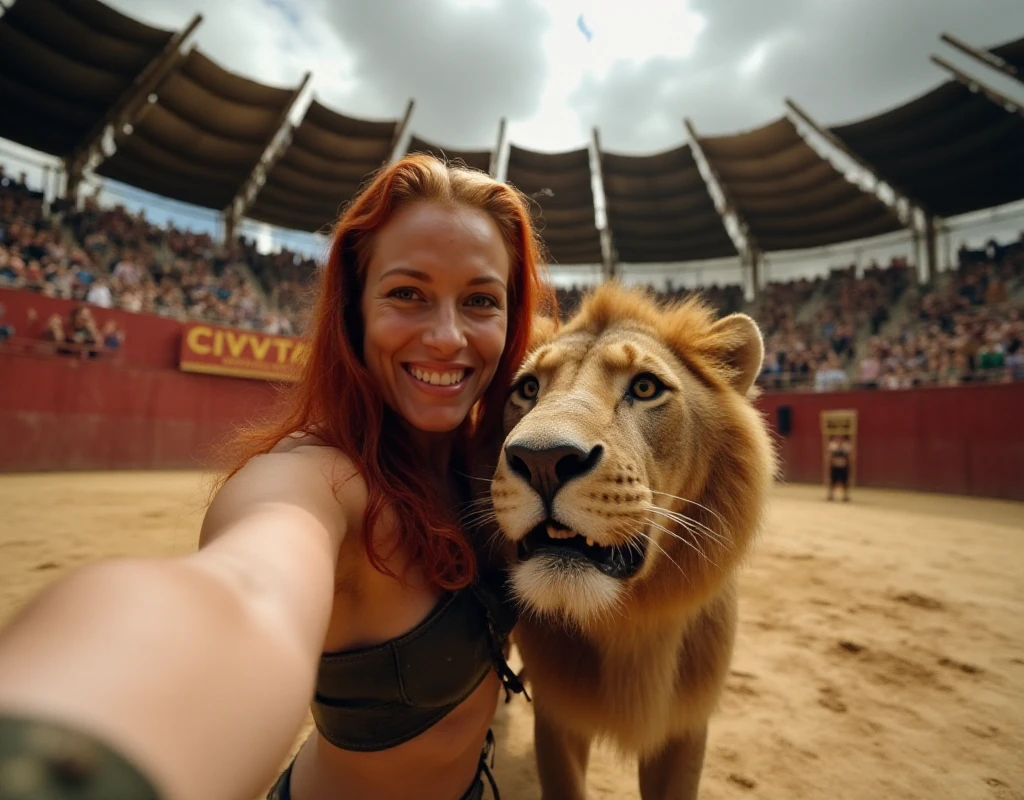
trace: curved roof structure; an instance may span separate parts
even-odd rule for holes
[[[0,95],[4,111],[0,116],[0,136],[56,156],[67,156],[83,143],[143,71],[164,49],[175,33],[144,25],[94,0],[18,0],[0,19]]]
[[[603,261],[599,234],[596,226],[589,154],[588,149],[559,153],[543,153],[531,151],[511,145],[506,180],[536,202],[535,221],[553,264],[599,264]]]
[[[766,252],[823,246],[898,231],[902,226],[896,214],[873,194],[865,192],[853,184],[806,143],[790,120],[784,117],[758,129],[731,136],[699,138],[700,147],[729,195],[740,217],[746,222],[758,248]]]
[[[98,167],[99,174],[166,197],[216,210],[226,208],[250,175],[278,130],[295,94],[295,89],[276,88],[254,82],[226,70],[193,49],[156,90],[156,100],[143,109],[129,134],[118,137],[118,150]]]
[[[486,172],[490,171],[492,155],[491,151],[480,151],[460,150],[448,148],[429,142],[413,134],[406,151],[407,154],[419,152],[431,154],[445,162],[453,162],[460,161],[470,167]]]
[[[1024,117],[1008,111],[956,81],[950,81],[899,107],[858,122],[833,127],[829,130],[849,149],[875,168],[882,179],[889,180],[932,213],[942,216],[961,214],[1010,202],[1024,198]]]
[[[305,231],[318,231],[338,218],[340,208],[353,198],[364,180],[387,162],[391,155],[401,124],[399,120],[370,121],[351,118],[334,111],[314,100],[293,132],[291,143],[272,167],[247,216],[273,225]]]
[[[689,144],[669,151],[647,156],[630,156],[601,152],[602,178],[607,206],[608,223],[619,260],[629,263],[665,263],[733,256],[736,251],[697,165]]]

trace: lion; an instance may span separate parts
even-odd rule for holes
[[[543,799],[574,800],[585,797],[585,778],[591,742],[601,738],[637,760],[643,800],[696,798],[703,764],[708,722],[724,686],[737,627],[736,572],[763,522],[776,464],[767,425],[750,401],[763,358],[762,336],[752,318],[736,313],[720,319],[698,298],[661,308],[646,295],[613,283],[600,286],[558,332],[549,327],[521,366],[505,407],[505,437],[489,491],[502,545],[515,551],[509,571],[511,589],[523,612],[514,634],[535,703],[535,751]]]

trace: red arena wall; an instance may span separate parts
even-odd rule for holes
[[[234,425],[264,411],[274,400],[273,386],[265,381],[181,372],[176,369],[183,327],[177,322],[156,317],[93,308],[99,322],[113,316],[126,333],[125,347],[116,359],[88,360],[0,351],[0,471],[197,467],[211,460],[213,444]],[[765,394],[758,403],[775,430],[787,482],[822,482],[821,411],[855,408],[858,416],[856,481],[860,485],[1024,500],[1024,383],[888,391]],[[26,336],[53,312],[67,315],[73,304],[18,291],[0,290],[0,302],[7,307],[6,321]],[[792,428],[786,436],[778,432],[778,409],[789,407]]]
[[[6,350],[0,344],[0,472],[103,469],[196,468],[215,461],[212,446],[236,425],[265,411],[276,399],[273,385],[264,381],[182,372],[177,369],[182,329],[181,323],[153,316],[91,307],[99,324],[112,317],[125,332],[125,343],[116,357],[90,359]],[[18,337],[36,340],[49,314],[58,313],[66,318],[75,303],[24,292],[0,289],[0,303],[7,309],[3,322],[14,326]]]
[[[852,408],[857,411],[856,480],[858,485],[1024,500],[1024,383],[999,384],[915,389],[896,391],[859,391],[828,393],[788,393],[764,395],[758,402],[776,432],[785,480],[795,482],[823,482],[823,463],[820,412]],[[791,432],[785,436],[778,434],[779,407],[790,408]]]

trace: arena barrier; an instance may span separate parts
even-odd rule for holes
[[[857,485],[876,487],[1024,500],[1024,382],[927,388],[892,391],[857,391],[826,393],[767,393],[757,401],[774,429],[782,458],[784,479],[792,482],[823,483],[823,438],[821,430],[821,412],[847,410],[856,411],[855,471]]]

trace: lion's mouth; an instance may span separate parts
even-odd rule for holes
[[[644,563],[646,549],[642,540],[636,540],[617,546],[603,546],[595,544],[585,536],[570,530],[556,522],[548,520],[534,527],[518,544],[518,557],[521,562],[538,555],[545,555],[569,562],[586,561],[608,576],[619,579],[625,579],[634,575]]]

